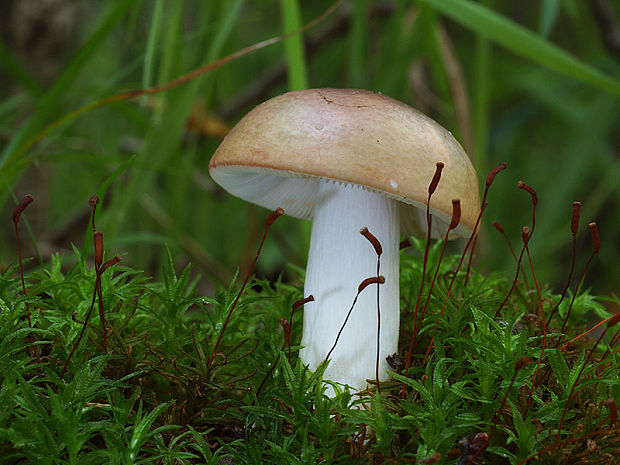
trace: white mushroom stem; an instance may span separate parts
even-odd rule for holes
[[[385,278],[385,283],[380,286],[380,333],[379,376],[382,381],[388,378],[386,357],[397,351],[399,322],[399,227],[398,206],[396,202],[380,194],[366,190],[356,185],[340,185],[330,181],[319,180],[318,198],[314,213],[304,295],[314,295],[315,303],[305,308],[301,360],[313,370],[323,361],[336,340],[361,283],[366,278],[377,275],[377,255],[373,247],[359,232],[365,226],[380,242],[383,249],[380,272]],[[349,385],[358,390],[366,389],[366,379],[375,379],[375,366],[377,354],[377,284],[372,284],[362,291],[335,348],[331,354],[329,365],[324,375],[325,379]]]

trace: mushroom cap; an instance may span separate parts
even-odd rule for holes
[[[432,237],[443,237],[451,220],[453,199],[461,199],[461,222],[450,236],[465,236],[471,234],[480,210],[480,200],[477,174],[464,150],[450,133],[429,117],[402,103],[383,95],[364,90],[324,88],[290,92],[271,99],[257,106],[238,122],[224,139],[210,161],[209,168],[211,177],[228,192],[247,201],[272,209],[282,207],[289,216],[311,218],[317,201],[317,179],[323,178],[337,182],[356,184],[400,201],[401,232],[422,236],[426,231],[426,207],[429,185],[435,172],[437,162],[444,162],[441,180],[431,198],[430,211],[433,216]]]

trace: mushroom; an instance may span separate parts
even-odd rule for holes
[[[361,281],[377,274],[377,254],[359,231],[365,226],[380,242],[383,249],[380,274],[386,278],[380,289],[380,380],[388,379],[386,357],[397,352],[400,308],[399,299],[399,234],[425,235],[427,230],[426,207],[429,183],[434,175],[437,161],[444,164],[441,180],[431,199],[432,237],[443,237],[451,221],[452,199],[461,199],[461,223],[450,233],[451,237],[471,235],[480,207],[477,175],[467,155],[452,135],[433,120],[409,106],[377,93],[352,89],[311,89],[286,93],[260,104],[239,121],[222,142],[209,163],[210,176],[232,195],[270,209],[282,207],[289,216],[312,219],[311,240],[306,272],[305,295],[313,294],[315,301],[304,313],[301,360],[313,370],[325,359],[341,330]],[[377,294],[367,290],[361,293],[331,355],[323,378],[361,390],[366,388],[368,378],[374,379],[377,353]]]

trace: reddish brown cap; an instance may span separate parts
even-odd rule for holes
[[[435,172],[437,162],[444,162],[444,167],[439,184],[431,199],[431,212],[434,216],[433,236],[437,237],[444,234],[451,220],[453,199],[460,199],[462,217],[455,233],[462,236],[470,234],[480,210],[480,201],[477,175],[466,153],[450,133],[433,120],[409,106],[385,96],[364,90],[344,89],[312,89],[287,93],[260,104],[239,121],[222,142],[210,162],[209,171],[214,180],[231,194],[270,209],[281,207],[291,216],[311,218],[316,199],[316,178],[324,178],[340,182],[357,184],[402,202],[401,215],[402,233],[422,235],[426,228],[425,212],[429,184]]]

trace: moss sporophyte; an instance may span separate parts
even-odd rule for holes
[[[200,295],[189,266],[177,275],[170,252],[159,283],[126,266],[131,257],[105,259],[103,233],[94,227],[98,198],[90,198],[94,261],[76,248],[76,262],[68,267],[58,255],[49,264],[23,272],[18,223],[32,197],[27,195],[13,212],[19,264],[0,273],[0,457],[3,463],[248,463],[523,464],[527,463],[617,464],[620,440],[617,409],[620,392],[620,318],[581,287],[588,268],[602,247],[597,223],[588,224],[593,249],[575,280],[581,203],[573,203],[570,224],[573,246],[566,284],[559,295],[537,280],[533,249],[538,196],[534,188],[520,181],[516,188],[530,195],[531,223],[520,230],[520,251],[497,220],[492,223],[509,244],[504,253],[514,256],[515,275],[482,274],[472,263],[491,186],[507,164],[501,163],[489,173],[480,199],[477,176],[464,152],[450,134],[424,115],[384,96],[357,90],[318,89],[289,93],[262,104],[243,118],[224,140],[209,165],[213,178],[231,193],[272,209],[252,264],[244,279],[208,297]],[[304,287],[279,280],[271,282],[252,275],[269,232],[283,214],[314,220]],[[446,253],[448,240],[460,236],[466,239],[460,254]],[[96,303],[99,313],[98,325],[89,321]],[[585,324],[594,315],[600,322]]]

